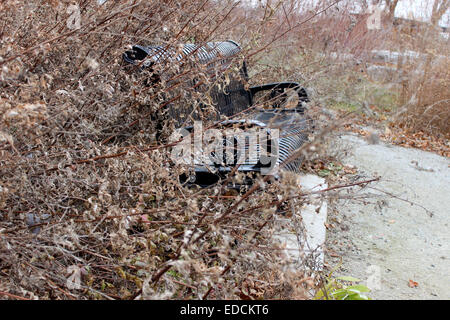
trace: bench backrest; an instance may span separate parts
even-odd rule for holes
[[[125,62],[136,65],[140,65],[144,68],[150,68],[156,63],[164,62],[181,64],[193,58],[197,62],[205,66],[211,78],[221,77],[224,71],[228,70],[238,58],[237,56],[242,50],[236,42],[230,40],[222,42],[209,42],[204,45],[188,44],[184,44],[181,51],[161,46],[133,46],[132,50],[124,52],[123,58]],[[234,73],[228,73],[229,79],[224,87],[224,81],[221,81],[221,86],[214,86],[210,91],[211,97],[217,111],[216,115],[211,117],[218,120],[219,115],[231,116],[244,110],[250,107],[252,100],[251,92],[245,89],[245,82],[249,80],[245,61],[240,68],[238,74]],[[170,116],[178,122],[183,122],[187,114],[191,114],[194,119],[197,118],[192,112],[191,106],[177,106],[177,108],[168,108],[167,111]],[[202,91],[202,87],[198,86],[196,90]],[[195,82],[190,85],[195,86]]]

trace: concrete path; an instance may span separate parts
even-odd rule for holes
[[[327,233],[327,248],[341,256],[344,262],[338,273],[363,279],[372,290],[369,296],[374,299],[450,299],[450,160],[432,153],[385,144],[368,144],[365,139],[355,135],[347,134],[336,139],[337,147],[343,155],[342,160],[345,165],[354,165],[358,171],[355,179],[360,180],[376,176],[381,176],[380,182],[358,191],[352,199],[340,200],[333,204],[333,214],[329,213],[329,221],[337,225]],[[338,263],[339,258],[327,256],[327,262],[331,265]]]
[[[276,227],[276,231],[274,235],[274,240],[284,246],[284,252],[286,257],[285,266],[292,270],[297,270],[306,266],[310,270],[322,270],[324,261],[324,252],[323,247],[326,237],[326,230],[325,225],[327,217],[327,203],[324,199],[317,195],[312,195],[308,203],[304,204],[301,208],[292,208],[292,215],[288,218],[277,216],[275,221]],[[300,188],[305,192],[313,192],[328,188],[324,178],[309,174],[298,176],[297,182]]]

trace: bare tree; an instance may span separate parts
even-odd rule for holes
[[[388,14],[389,19],[392,21],[394,18],[395,11],[398,3],[398,0],[385,0],[386,5],[386,9]]]
[[[432,14],[431,19],[431,23],[433,26],[437,26],[440,20],[447,10],[449,9],[450,5],[450,0],[435,0],[433,6]]]

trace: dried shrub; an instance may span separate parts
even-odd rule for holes
[[[157,85],[145,86],[144,81],[152,76],[151,72],[127,68],[121,63],[121,55],[129,44],[160,44],[176,47],[181,43],[237,38],[243,42],[243,54],[235,59],[238,66],[244,56],[251,57],[269,48],[271,36],[261,37],[268,28],[275,39],[284,31],[275,27],[284,25],[283,21],[274,22],[266,7],[249,9],[231,1],[211,3],[200,1],[177,2],[171,1],[108,1],[100,6],[94,1],[83,1],[80,6],[80,29],[69,29],[66,21],[72,21],[74,11],[67,11],[70,1],[7,1],[0,4],[1,27],[0,160],[0,270],[2,296],[46,299],[177,298],[305,298],[315,283],[305,269],[290,275],[282,274],[279,264],[280,252],[272,244],[273,217],[279,214],[281,205],[293,196],[296,205],[304,199],[299,190],[287,184],[258,181],[255,188],[242,195],[227,194],[221,185],[208,189],[184,188],[178,178],[186,169],[170,161],[166,139],[176,126],[165,110],[190,106],[201,119],[214,109],[208,95],[192,88],[193,79],[201,79],[206,87],[223,80],[212,79],[196,64],[162,64],[157,67],[163,76]],[[259,18],[245,24],[247,10]],[[256,45],[257,37],[267,42]]]

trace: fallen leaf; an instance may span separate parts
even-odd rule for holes
[[[334,252],[331,252],[330,255],[332,257],[340,257],[340,255]]]
[[[418,287],[418,283],[412,280],[409,280],[408,286],[411,288],[415,288]]]

